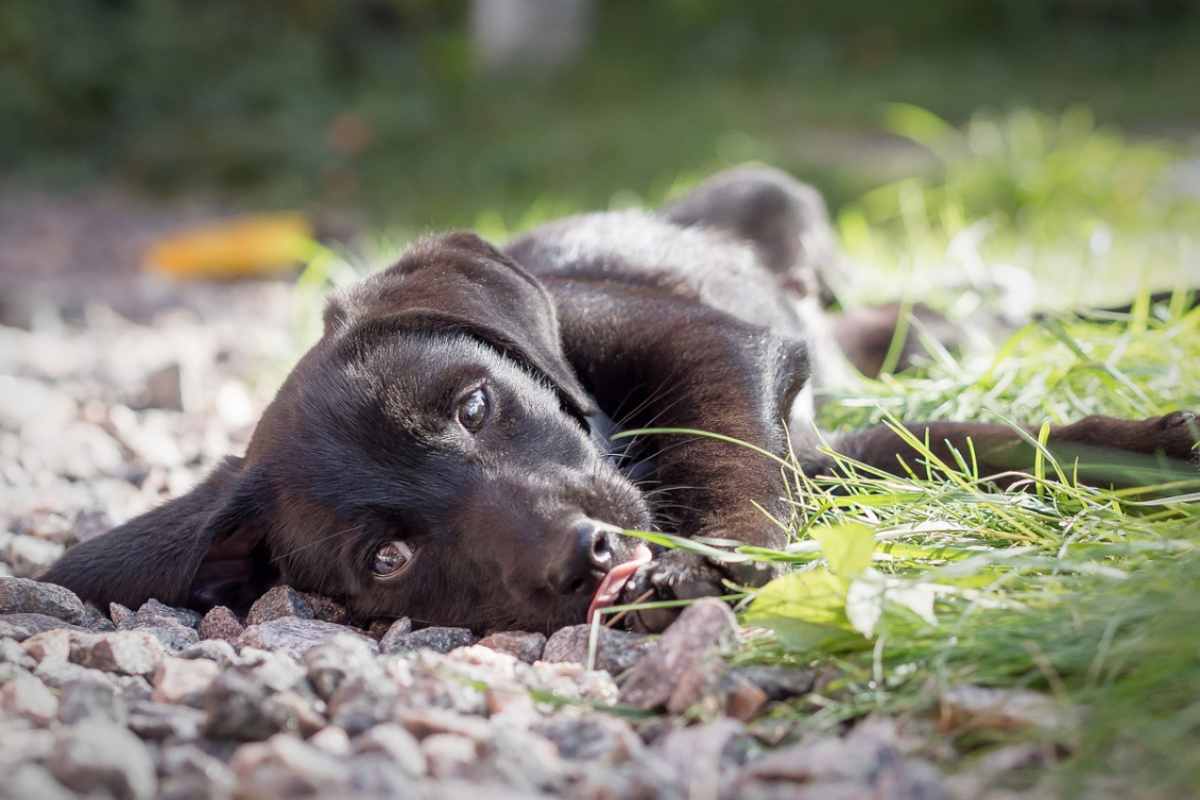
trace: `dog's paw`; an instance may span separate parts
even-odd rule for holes
[[[1176,411],[1163,416],[1150,418],[1138,422],[1138,433],[1146,452],[1160,453],[1169,458],[1200,463],[1200,450],[1196,449],[1200,441],[1200,416],[1191,411]]]
[[[777,575],[777,570],[773,565],[751,562],[729,563],[716,563],[696,554],[679,550],[671,550],[662,554],[640,569],[623,588],[621,600],[624,603],[697,599],[701,597],[718,596],[726,592],[723,581],[728,580],[740,585],[761,586]],[[630,614],[630,627],[641,632],[660,632],[668,627],[682,611],[682,606],[653,609],[642,609]]]
[[[723,590],[721,573],[703,557],[685,551],[671,550],[663,553],[637,571],[622,590],[622,602],[629,603],[695,599],[700,597],[720,595]],[[666,629],[683,610],[680,606],[666,608],[642,609],[630,613],[630,628],[638,631],[656,633]]]

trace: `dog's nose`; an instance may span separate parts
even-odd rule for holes
[[[611,568],[614,562],[612,534],[609,527],[589,518],[584,517],[572,521],[566,533],[568,547],[561,563],[552,567],[549,576],[551,586],[560,594],[581,594],[594,591],[599,582]]]

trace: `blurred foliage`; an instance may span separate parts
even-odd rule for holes
[[[1200,197],[1178,184],[1188,150],[1169,140],[1126,137],[1113,127],[1098,125],[1089,109],[1075,106],[1058,115],[1019,108],[1004,114],[978,112],[957,128],[924,108],[898,104],[890,106],[884,120],[889,129],[921,144],[937,157],[937,167],[924,175],[896,180],[873,189],[840,210],[839,223],[842,241],[854,260],[868,269],[858,272],[859,301],[895,298],[897,284],[908,287],[899,294],[927,298],[939,285],[961,296],[966,284],[990,281],[1000,265],[1025,271],[1042,288],[1035,304],[1041,308],[1074,308],[1125,301],[1143,289],[1174,289],[1200,285]]]
[[[1055,236],[1075,225],[1091,226],[1098,220],[1122,229],[1178,226],[1181,222],[1198,223],[1196,203],[1179,195],[1157,191],[1174,156],[1168,146],[1147,142],[1131,142],[1114,130],[1098,129],[1088,108],[1074,108],[1058,117],[1021,109],[1003,116],[977,114],[961,131],[921,108],[897,105],[892,107],[886,121],[892,130],[928,147],[938,158],[944,171],[937,182],[924,185],[922,207],[949,224],[997,215],[1019,235]],[[863,200],[876,224],[902,217],[904,184],[892,184],[873,193]]]
[[[857,157],[881,135],[848,148],[843,133],[876,128],[884,102],[915,103],[958,123],[981,106],[1056,109],[1084,101],[1105,121],[1190,125],[1200,107],[1191,78],[1200,68],[1194,42],[1200,3],[1183,0],[970,0],[899,4],[872,0],[851,4],[724,3],[713,0],[672,0],[658,4],[619,0],[600,3],[593,45],[579,64],[551,75],[483,75],[474,67],[465,24],[466,0],[277,0],[271,3],[165,0],[8,0],[0,15],[0,166],[27,180],[65,185],[113,175],[158,191],[215,191],[244,209],[304,205],[362,208],[405,228],[476,224],[485,212],[508,228],[529,218],[529,208],[562,210],[609,205],[621,189],[655,200],[683,179],[747,158],[766,159],[819,182],[835,206],[872,185],[891,167]]]

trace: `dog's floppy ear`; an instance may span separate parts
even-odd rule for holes
[[[439,331],[457,331],[476,337],[550,382],[558,392],[566,410],[582,419],[596,412],[594,402],[579,382],[563,352],[555,307],[542,284],[509,257],[471,233],[454,233],[423,239],[406,252],[396,264],[330,301],[325,314],[326,335],[333,335],[354,325],[375,323]]]
[[[264,551],[264,482],[251,470],[244,470],[241,458],[229,457],[197,488],[100,536],[73,547],[39,579],[67,587],[82,598],[105,606],[112,601],[135,609],[151,597],[172,606],[187,606],[205,609],[217,604],[243,610],[277,578]]]

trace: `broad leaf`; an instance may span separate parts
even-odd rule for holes
[[[831,570],[840,577],[849,580],[860,574],[870,566],[875,544],[873,530],[867,526],[859,523],[846,523],[841,525],[816,528],[811,533],[812,537],[818,541]]]

